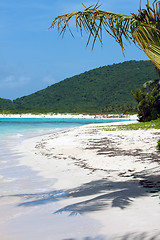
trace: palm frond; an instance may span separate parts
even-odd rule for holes
[[[55,28],[57,25],[62,37],[68,28],[70,30],[69,26],[69,22],[75,17],[75,24],[77,29],[83,37],[83,30],[89,34],[87,44],[88,45],[92,37],[93,39],[92,47],[94,47],[96,41],[98,38],[101,44],[102,44],[103,31],[107,32],[111,36],[118,42],[122,49],[123,52],[124,48],[124,38],[129,42],[134,42],[135,45],[137,42],[140,47],[157,67],[160,70],[160,1],[156,0],[153,2],[152,7],[149,4],[149,0],[147,0],[146,9],[140,9],[137,15],[133,13],[129,15],[115,13],[99,10],[99,2],[95,6],[85,7],[85,11],[80,11],[69,13],[59,16],[54,19],[50,28]]]
[[[146,8],[147,9],[144,9],[140,10],[138,15],[134,15],[135,19],[140,23],[136,29],[132,32],[132,34],[134,38],[138,43],[138,44],[150,59],[157,67],[159,70],[160,68],[160,1],[155,0],[151,8],[149,5],[149,1],[147,1]]]
[[[102,44],[102,32],[103,30],[110,34],[119,43],[122,48],[122,50],[124,49],[123,42],[123,37],[130,42],[131,40],[134,41],[131,34],[131,28],[135,28],[136,27],[138,23],[137,21],[133,19],[133,16],[103,11],[99,10],[99,6],[97,4],[96,6],[87,8],[83,11],[73,12],[74,13],[69,13],[59,16],[54,19],[50,28],[55,28],[56,24],[58,27],[59,32],[60,30],[60,35],[63,35],[68,27],[69,27],[69,23],[70,19],[75,17],[75,22],[77,30],[79,30],[82,36],[83,34],[83,30],[89,34],[87,45],[89,44],[91,37],[93,37],[93,44],[92,46],[93,48],[97,37]]]
[[[146,91],[150,91],[154,89],[152,88],[156,88],[154,87],[158,85],[156,84],[160,84],[160,80],[158,79],[154,79],[156,80],[151,80],[144,83],[143,86],[143,90]]]

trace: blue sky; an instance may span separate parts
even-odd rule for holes
[[[105,34],[103,41],[103,47],[97,42],[93,51],[90,44],[86,49],[86,38],[81,38],[79,33],[75,33],[75,39],[68,32],[62,40],[58,35],[57,29],[53,30],[48,30],[55,16],[65,13],[83,9],[82,2],[87,6],[94,4],[98,1],[94,0],[12,0],[0,0],[0,98],[14,99],[35,92],[64,79],[89,70],[102,66],[130,60],[146,60],[148,59],[142,51],[133,45],[127,44],[124,57],[119,46],[109,35]],[[131,12],[137,13],[139,6],[140,0],[101,0],[101,9],[108,11],[130,14]],[[143,7],[147,0],[142,0]]]

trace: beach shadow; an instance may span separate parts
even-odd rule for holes
[[[54,213],[70,212],[70,215],[82,214],[87,212],[103,210],[107,207],[116,207],[122,209],[122,210],[131,205],[135,198],[139,198],[145,196],[159,197],[160,189],[160,174],[154,175],[148,174],[148,172],[143,171],[134,175],[135,180],[130,180],[122,182],[120,181],[114,182],[104,179],[87,183],[77,188],[70,190],[70,194],[66,197],[78,198],[76,197],[87,197],[87,200],[78,202],[74,204],[68,205],[61,209],[60,209]],[[156,170],[151,169],[151,171],[158,171]]]
[[[90,236],[84,238],[81,240],[106,240],[106,237],[101,236],[93,237],[88,237]],[[68,238],[66,239],[67,238],[61,240],[77,240],[79,239],[73,238]]]
[[[18,194],[7,196],[8,197],[20,197],[23,202],[17,205],[20,206],[28,207],[47,204],[53,202],[59,201],[65,198],[77,198],[82,197],[91,198],[88,200],[79,202],[65,207],[55,212],[55,213],[70,212],[72,213],[70,215],[78,214],[82,214],[86,212],[102,210],[104,208],[109,205],[123,209],[129,205],[133,200],[130,199],[146,195],[147,193],[143,186],[134,181],[122,182],[112,182],[105,179],[94,181],[82,185],[82,186],[64,191],[64,190],[46,192],[31,194]],[[5,195],[0,197],[6,197]]]
[[[82,214],[93,211],[97,211],[105,209],[107,207],[119,208],[123,210],[133,203],[134,199],[139,198],[145,196],[150,196],[152,195],[156,197],[159,196],[160,190],[160,174],[156,175],[157,176],[149,174],[149,176],[144,172],[139,172],[141,173],[136,173],[132,180],[128,180],[123,177],[123,181],[110,181],[107,179],[103,179],[95,181],[90,182],[82,185],[76,188],[66,190],[62,190],[46,192],[31,194],[18,194],[10,196],[10,197],[20,197],[22,202],[17,206],[30,207],[40,205],[48,204],[54,202],[59,201],[66,198],[72,198],[77,199],[77,203],[71,204],[64,207],[53,213],[58,213],[69,212],[70,215]],[[81,197],[87,197],[83,201],[79,199]],[[9,196],[1,196],[4,197],[9,197]]]
[[[48,204],[48,203],[60,201],[60,200],[65,198],[68,194],[70,192],[66,191],[60,190],[59,191],[55,191],[39,193],[37,194],[28,195],[22,196],[28,199],[28,200],[30,199],[34,199],[31,201],[28,201],[20,204],[17,206],[27,206],[25,207],[34,206]]]
[[[90,197],[90,200],[80,201],[77,203],[69,205],[55,212],[55,213],[70,212],[70,216],[72,215],[81,214],[93,211],[97,211],[102,210],[108,206],[113,207],[117,207],[121,209],[124,209],[132,203],[133,199],[144,196],[148,195],[148,194],[145,189],[136,182],[135,181],[121,182],[113,182],[105,180],[100,180],[96,181],[93,181],[89,183],[83,185],[78,188],[71,190],[69,195],[67,197],[73,198],[80,197]]]
[[[52,202],[55,202],[60,201],[60,200],[65,198],[69,193],[68,191],[59,190],[59,191],[44,192],[40,193],[30,194],[19,194],[4,196],[0,196],[1,198],[4,197],[18,197],[24,200],[24,201],[16,206],[20,207],[22,206],[26,207],[30,207],[40,205],[48,204]]]
[[[146,233],[148,232],[144,232],[139,234],[135,233],[127,234],[121,237],[117,236],[118,237],[114,237],[114,240],[147,240],[145,239],[152,240],[159,240],[160,238],[160,232],[156,234]]]
[[[146,233],[148,232],[144,232],[140,233],[129,233],[123,236],[115,236],[111,237],[103,236],[89,237],[89,236],[82,239],[85,240],[110,240],[108,239],[113,240],[147,240],[145,239],[150,240],[159,240],[160,238],[160,232],[156,234]],[[79,240],[75,238],[65,238],[67,239],[62,239],[65,240]]]

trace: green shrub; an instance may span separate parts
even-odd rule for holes
[[[160,150],[160,138],[157,143],[157,149]]]

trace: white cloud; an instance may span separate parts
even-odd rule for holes
[[[16,88],[20,86],[22,86],[26,84],[30,81],[30,78],[29,77],[25,77],[23,76],[17,77],[13,75],[9,75],[5,77],[4,77],[1,82],[0,87],[1,88],[7,87],[8,88]]]
[[[3,79],[2,84],[3,85],[9,86],[13,85],[14,82],[15,84],[15,76],[11,75],[7,76],[7,77]]]

